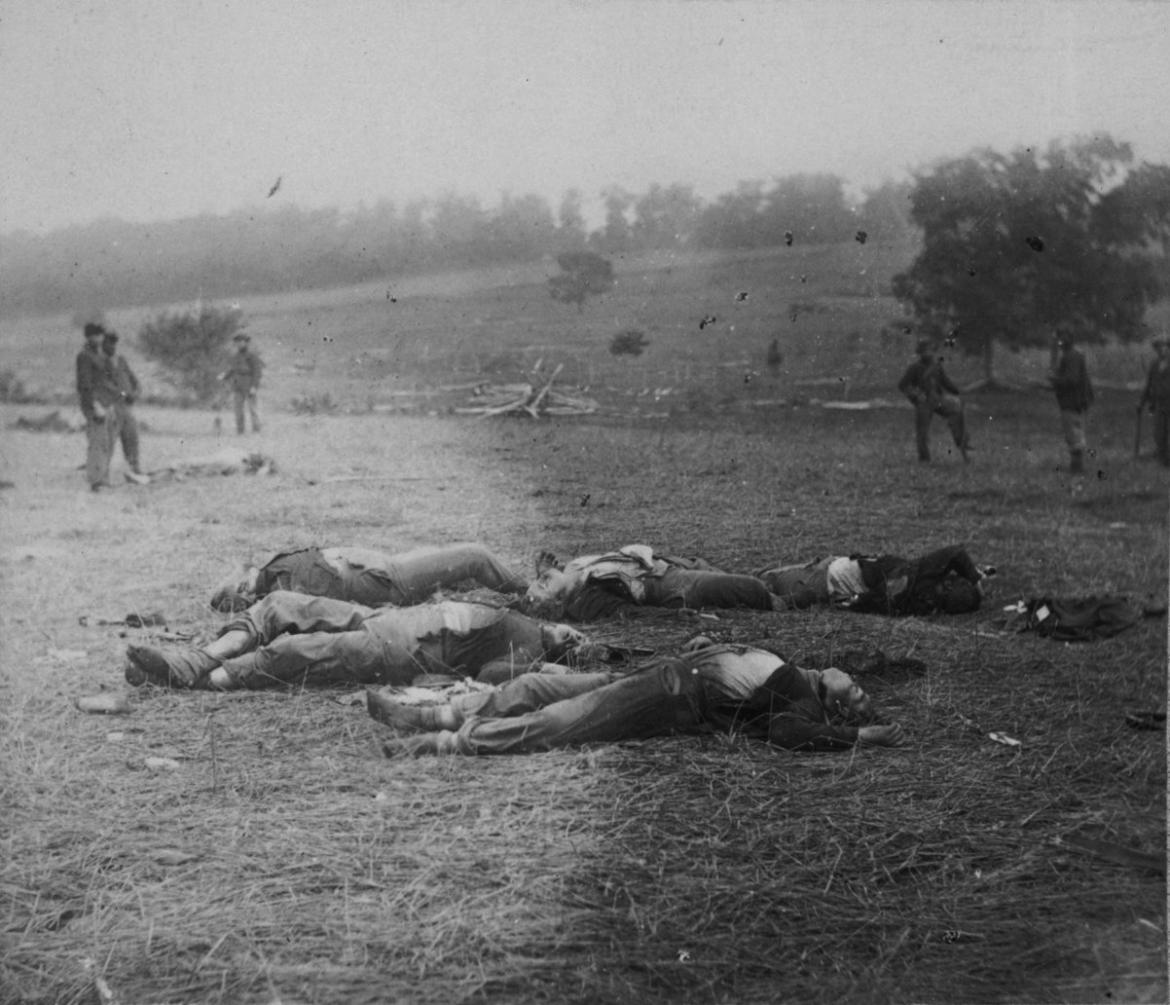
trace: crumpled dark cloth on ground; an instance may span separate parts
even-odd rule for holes
[[[1166,613],[1167,608],[1142,604],[1126,596],[1108,594],[1064,598],[1041,597],[1024,600],[1009,609],[1005,627],[1019,632],[1034,631],[1043,636],[1059,641],[1090,641],[1114,637],[1135,624],[1144,616],[1158,616]]]

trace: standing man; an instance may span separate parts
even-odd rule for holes
[[[965,411],[960,390],[945,372],[941,359],[936,357],[931,339],[919,339],[916,348],[919,357],[907,368],[897,387],[914,405],[918,458],[923,464],[930,461],[929,435],[932,418],[937,413],[947,421],[955,444],[959,450],[965,463],[969,461],[970,444],[965,425]]]
[[[1063,432],[1070,455],[1070,473],[1083,474],[1086,445],[1085,428],[1085,416],[1094,399],[1094,393],[1083,354],[1073,346],[1073,335],[1068,329],[1058,329],[1055,334],[1055,353],[1050,379],[1060,411]]]
[[[251,417],[253,432],[260,432],[257,398],[263,364],[258,355],[250,349],[250,337],[246,332],[236,332],[233,338],[237,351],[230,359],[228,367],[222,377],[232,387],[237,434],[244,434],[246,429],[245,416],[245,406]]]
[[[102,325],[90,322],[84,325],[85,348],[76,357],[76,384],[80,407],[86,421],[87,447],[86,472],[91,491],[97,492],[103,486],[109,486],[109,469],[114,447],[119,438],[121,392],[115,380],[109,356],[102,351],[102,341],[105,331]]]
[[[1142,407],[1148,407],[1154,416],[1154,434],[1157,458],[1163,466],[1170,466],[1170,336],[1162,335],[1152,342],[1157,356],[1150,366],[1145,387],[1138,405],[1139,415]]]
[[[108,359],[114,382],[121,394],[114,407],[119,419],[119,436],[126,462],[134,475],[141,475],[139,463],[139,430],[132,406],[139,394],[140,385],[127,360],[118,351],[119,334],[106,328],[102,340],[102,350]]]

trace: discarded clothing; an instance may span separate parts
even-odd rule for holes
[[[1012,613],[1006,626],[1019,631],[1034,631],[1043,636],[1060,641],[1089,641],[1114,637],[1138,622],[1144,614],[1143,608],[1126,597],[1118,595],[1090,596],[1078,598],[1058,598],[1044,597],[1028,599],[1009,609]]]

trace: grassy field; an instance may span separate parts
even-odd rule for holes
[[[620,263],[618,290],[578,313],[547,300],[538,269],[246,302],[258,346],[267,359],[265,431],[242,442],[277,458],[275,476],[208,478],[89,494],[80,471],[82,436],[12,431],[12,421],[48,407],[2,405],[3,642],[0,1000],[29,1003],[268,1002],[1157,1002],[1167,1000],[1165,872],[1117,859],[1117,849],[1165,855],[1166,735],[1127,727],[1127,712],[1166,709],[1167,620],[1150,617],[1113,640],[1071,646],[1005,630],[1002,606],[1022,597],[1116,592],[1167,597],[1167,473],[1132,456],[1134,394],[1105,387],[1091,420],[1088,476],[1071,479],[1050,395],[986,393],[970,399],[975,461],[964,467],[935,430],[936,463],[916,464],[909,407],[822,409],[813,398],[890,399],[910,343],[882,331],[898,312],[879,292],[896,259],[868,245],[803,254]],[[972,617],[894,620],[841,613],[654,612],[589,628],[598,636],[670,650],[699,629],[741,642],[768,636],[806,665],[853,665],[873,650],[925,661],[926,674],[871,676],[862,682],[910,735],[907,748],[825,756],[781,752],[735,737],[686,738],[515,758],[387,762],[378,755],[382,732],[344,690],[241,694],[131,692],[128,716],[87,716],[72,705],[77,695],[123,691],[123,649],[149,631],[97,624],[139,609],[163,611],[170,631],[212,635],[222,620],[205,606],[212,585],[237,561],[308,543],[384,546],[478,539],[523,569],[546,547],[565,555],[638,541],[740,570],[854,548],[914,553],[959,540],[1000,571],[991,603]],[[475,382],[522,380],[537,361],[602,402],[596,416],[542,421],[450,416]],[[3,323],[4,365],[39,387],[66,385],[78,334],[58,317]],[[237,444],[205,412],[143,407],[147,468]],[[1141,353],[1093,349],[1094,374],[1117,386],[1141,377]],[[651,347],[636,360],[607,353],[611,335],[632,326],[645,330]],[[291,400],[329,394],[337,414],[293,415]],[[1004,372],[1022,380],[1042,373],[1042,359],[1005,357]],[[762,365],[769,339],[782,338],[786,364],[775,374]],[[147,310],[110,317],[128,335]],[[954,361],[960,380],[980,376],[970,361]]]

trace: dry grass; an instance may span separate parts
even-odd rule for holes
[[[1160,469],[1130,460],[1130,401],[1106,394],[1094,418],[1095,469],[1082,484],[1068,481],[1050,401],[986,396],[973,403],[977,461],[969,468],[944,457],[928,468],[914,464],[909,412],[831,413],[812,408],[677,413],[671,420],[498,421],[370,416],[296,417],[276,410],[257,445],[281,462],[277,477],[197,480],[90,496],[83,488],[80,436],[6,432],[0,459],[3,565],[3,645],[0,1001],[98,1003],[103,985],[121,1002],[866,1002],[1165,1001],[1165,875],[1086,855],[1058,840],[1079,831],[1143,852],[1165,849],[1166,736],[1127,728],[1126,711],[1166,707],[1166,620],[1148,620],[1110,641],[1074,647],[1001,631],[998,603],[1037,593],[1167,593],[1167,479]],[[338,691],[213,695],[135,691],[129,717],[84,716],[70,700],[103,687],[120,693],[123,646],[146,631],[78,624],[78,618],[162,609],[171,629],[211,633],[221,621],[203,605],[228,563],[309,542],[398,547],[456,539],[479,539],[523,567],[544,547],[566,554],[638,541],[745,569],[850,547],[914,552],[960,539],[1001,570],[994,604],[971,618],[898,620],[829,613],[691,615],[650,612],[595,628],[608,638],[669,649],[699,629],[743,641],[767,636],[808,665],[849,664],[875,649],[924,661],[928,672],[864,682],[912,739],[903,750],[812,756],[775,751],[737,737],[690,738],[511,758],[387,762],[378,755],[380,729]],[[209,415],[155,411],[143,446],[149,461],[207,454],[215,444]],[[1020,739],[1018,750],[989,740],[992,730]],[[1,408],[5,428],[20,410]]]

